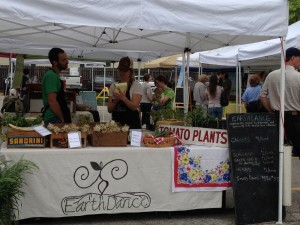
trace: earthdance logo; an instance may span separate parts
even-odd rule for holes
[[[69,196],[62,199],[61,206],[62,211],[65,215],[69,215],[78,213],[91,211],[96,212],[107,211],[114,211],[125,208],[127,209],[134,208],[148,208],[151,203],[151,198],[146,192],[125,192],[114,194],[106,194],[105,192],[109,185],[109,181],[123,179],[128,174],[128,166],[125,160],[119,159],[115,159],[103,165],[103,163],[90,162],[90,168],[83,166],[78,167],[75,171],[73,177],[74,182],[78,188],[87,189],[97,184],[98,193],[89,193],[79,196]]]

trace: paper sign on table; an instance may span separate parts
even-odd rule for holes
[[[139,130],[132,130],[131,133],[131,145],[134,146],[141,146],[142,135],[142,131],[141,130],[137,131]]]
[[[40,125],[41,126],[34,126],[33,129],[42,136],[43,136],[43,137],[51,134],[51,131],[50,131],[46,128],[45,127]]]
[[[81,132],[69,132],[68,135],[68,140],[69,148],[80,148],[82,147],[81,138]]]

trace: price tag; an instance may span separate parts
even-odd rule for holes
[[[46,128],[45,127],[40,125],[41,126],[34,126],[33,129],[42,136],[43,136],[43,137],[51,134],[51,131],[50,131]]]
[[[81,138],[81,132],[69,132],[68,135],[68,140],[69,148],[80,148],[82,147]]]
[[[140,131],[136,130],[132,130],[131,133],[131,145],[134,146],[141,146],[142,135],[142,131],[138,130]]]

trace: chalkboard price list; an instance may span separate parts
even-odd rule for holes
[[[279,168],[278,128],[274,113],[250,113],[246,114],[230,114],[227,119],[227,124],[230,156],[233,187],[235,204],[236,220],[236,224],[246,224],[273,221],[277,220],[278,194]]]

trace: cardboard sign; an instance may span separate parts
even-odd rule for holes
[[[69,148],[80,148],[82,147],[81,138],[81,132],[69,132],[68,135],[68,140]]]
[[[130,136],[131,142],[131,146],[139,146],[137,147],[141,146],[142,135],[142,131],[140,130],[131,130],[131,134]]]
[[[50,135],[51,133],[48,129],[43,126],[39,125],[41,126],[37,126],[33,127],[35,131],[39,133],[40,135],[44,137]]]
[[[228,147],[228,143],[227,130],[217,129],[213,129],[197,127],[174,126],[170,125],[159,125],[159,129],[161,130],[168,129],[170,130],[181,139],[183,144],[187,144],[200,145],[209,146]]]

